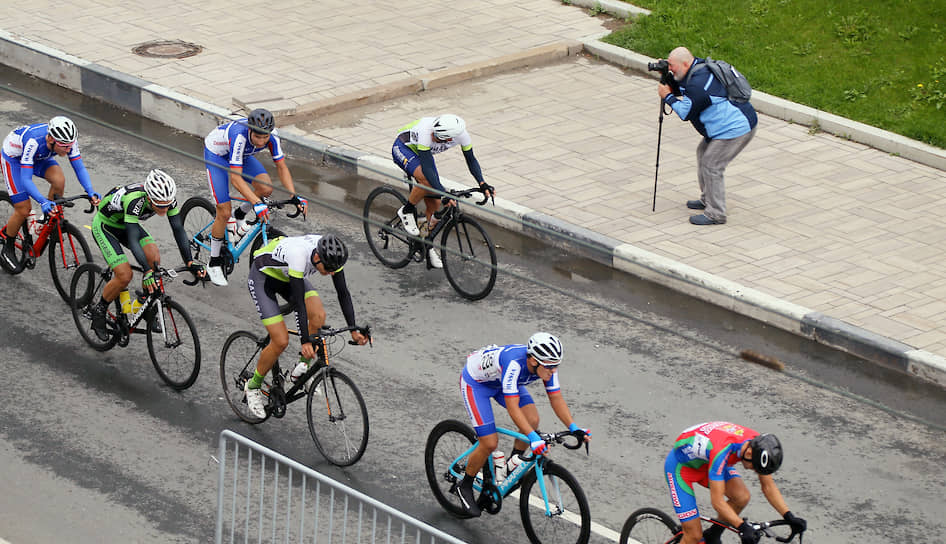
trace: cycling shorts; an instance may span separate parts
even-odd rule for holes
[[[264,326],[285,321],[279,308],[279,304],[276,299],[277,294],[291,304],[295,304],[289,283],[272,277],[264,273],[255,266],[251,266],[248,277],[247,283],[250,294],[260,318]],[[314,296],[319,296],[307,279],[303,278],[305,289],[305,299]],[[302,325],[298,323],[297,315],[297,325],[303,330]]]
[[[216,204],[230,202],[230,168],[227,158],[215,154],[205,148],[204,155],[208,179],[213,198]],[[267,172],[259,160],[252,156],[244,157],[243,173],[251,179],[244,177],[244,181],[251,184],[256,177]]]
[[[408,176],[412,177],[417,168],[421,166],[420,160],[417,154],[400,139],[396,139],[392,147],[392,159]]]
[[[12,203],[15,204],[30,199],[29,188],[23,186],[21,175],[21,164],[18,158],[9,156],[5,153],[0,152],[0,170],[5,181],[6,189]],[[33,176],[44,178],[48,169],[53,166],[58,166],[58,162],[52,157],[50,157],[33,165]]]
[[[109,225],[102,220],[102,215],[97,212],[93,218],[91,227],[93,238],[101,251],[109,268],[113,269],[122,264],[129,262],[122,246],[130,247],[127,235],[127,230]],[[154,243],[153,239],[141,225],[140,226],[145,235],[139,240],[139,245],[143,248],[149,244]]]
[[[676,453],[673,449],[665,459],[665,478],[669,488],[674,509],[679,520],[683,522],[698,518],[699,513],[693,488],[694,483],[708,488],[709,483],[708,472],[710,465],[707,463],[698,468],[689,467],[679,463]],[[725,468],[724,482],[741,476],[733,465]]]
[[[460,382],[460,391],[471,422],[478,437],[487,436],[496,432],[496,427],[490,399],[496,400],[505,409],[506,404],[501,385],[492,386],[473,381],[467,381],[461,373]],[[519,404],[520,408],[534,403],[534,400],[525,388],[520,388]]]

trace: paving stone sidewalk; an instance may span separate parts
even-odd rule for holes
[[[466,118],[484,173],[506,202],[523,206],[797,307],[810,310],[931,355],[936,365],[946,353],[946,234],[940,213],[946,206],[943,170],[763,114],[756,138],[727,170],[728,224],[701,228],[689,224],[685,200],[698,197],[695,162],[698,134],[674,115],[664,118],[656,211],[651,211],[657,136],[658,104],[654,79],[582,53],[501,70],[407,96],[377,94],[410,79],[467,67],[601,34],[614,21],[555,0],[481,1],[452,3],[405,0],[396,6],[370,1],[280,1],[278,12],[259,2],[206,0],[115,5],[95,0],[75,0],[67,4],[40,1],[27,13],[11,5],[0,6],[0,25],[13,39],[38,43],[230,111],[240,103],[265,104],[289,114],[348,96],[373,96],[380,101],[309,119],[301,117],[285,133],[387,159],[398,126],[421,116],[450,111]],[[181,40],[201,45],[203,52],[181,60],[137,57],[131,49],[150,40]],[[455,181],[469,180],[460,152],[438,155],[439,171]]]

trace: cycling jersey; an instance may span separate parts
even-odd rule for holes
[[[41,204],[48,200],[36,187],[32,180],[32,176],[44,177],[48,167],[58,164],[55,159],[55,152],[47,146],[48,123],[19,126],[8,134],[2,143],[2,171],[7,190],[13,203],[22,202],[31,197]],[[89,175],[81,159],[78,142],[76,140],[67,156],[81,185],[91,197],[94,193]]]
[[[310,296],[319,296],[304,277],[317,272],[316,265],[312,264],[311,256],[322,236],[314,234],[300,236],[280,237],[272,239],[264,246],[254,252],[248,287],[264,326],[284,320],[274,296],[278,294],[294,305],[298,327],[303,344],[311,341],[308,335],[308,318],[304,300]],[[332,275],[333,284],[336,290],[339,303],[348,326],[355,326],[355,316],[351,296],[345,279],[344,270],[340,270]]]
[[[406,125],[400,129],[392,147],[392,160],[411,178],[419,166],[422,170],[424,176],[433,188],[442,191],[444,190],[432,156],[459,145],[462,150],[469,170],[478,183],[483,184],[484,180],[480,166],[472,151],[472,141],[469,133],[465,130],[459,135],[447,142],[436,141],[433,137],[433,127],[436,117],[424,117]]]
[[[440,153],[460,144],[462,150],[468,150],[472,148],[472,141],[469,133],[465,130],[459,135],[446,142],[434,141],[433,136],[434,123],[437,117],[425,117],[407,124],[399,130],[397,140],[404,142],[412,151],[429,150],[433,154]]]
[[[743,445],[760,433],[751,429],[728,422],[707,422],[688,428],[677,437],[674,447],[667,456],[665,462],[665,475],[670,491],[674,507],[680,521],[687,521],[699,516],[692,484],[697,483],[705,487],[709,487],[709,481],[726,481],[740,476],[734,465],[741,460],[740,451]]]
[[[527,367],[527,347],[521,343],[503,346],[490,345],[478,350],[468,356],[460,379],[461,393],[465,406],[478,436],[484,436],[495,433],[495,423],[490,398],[495,400],[505,408],[507,402],[516,402],[520,407],[535,403],[525,386],[541,379],[538,375],[530,372]],[[547,381],[543,382],[547,393],[551,394],[561,391],[557,372]]]
[[[149,203],[142,183],[137,183],[115,187],[102,197],[92,223],[93,237],[103,253],[107,264],[112,268],[129,261],[122,250],[122,246],[128,247],[141,267],[147,269],[147,260],[141,248],[154,241],[140,223],[156,215]],[[179,249],[183,261],[188,264],[192,259],[189,244],[175,199],[166,214]]]
[[[275,162],[283,161],[284,157],[277,128],[271,132],[268,142],[263,147],[256,147],[251,144],[246,117],[219,126],[210,132],[205,139],[204,159],[207,166],[208,179],[215,202],[219,204],[229,202],[229,168],[240,168],[245,176],[245,181],[251,184],[255,177],[266,172],[261,163],[253,155],[267,148]]]

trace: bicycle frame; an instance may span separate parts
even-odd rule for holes
[[[27,244],[25,248],[28,252],[29,257],[34,259],[40,257],[47,246],[49,239],[54,233],[58,235],[61,256],[64,264],[68,262],[65,251],[62,227],[67,221],[65,217],[64,204],[72,207],[72,204],[66,204],[72,200],[87,198],[84,194],[66,199],[57,199],[63,202],[56,205],[47,217],[43,225],[32,244]],[[74,245],[70,243],[70,249],[72,250],[74,258],[78,258],[78,254]],[[85,212],[90,213],[95,210],[90,201],[90,208]]]
[[[226,247],[233,257],[233,261],[238,261],[242,254],[252,243],[262,229],[263,245],[268,244],[268,234],[265,228],[266,223],[262,221],[256,221],[251,228],[241,239],[238,243],[234,245],[228,234],[226,238]],[[213,225],[213,220],[192,236],[191,242],[210,252],[210,244],[201,240],[203,239],[210,240],[210,230]]]

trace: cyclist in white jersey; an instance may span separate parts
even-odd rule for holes
[[[229,187],[233,186],[246,200],[232,215],[238,220],[234,231],[246,231],[247,214],[251,211],[262,220],[268,219],[268,208],[261,199],[270,195],[273,191],[271,178],[254,155],[266,148],[271,154],[281,183],[292,195],[303,214],[307,212],[307,200],[296,195],[292,176],[286,164],[272,113],[261,108],[252,111],[246,119],[236,120],[220,126],[209,133],[205,140],[204,156],[208,179],[216,207],[216,216],[211,231],[211,249],[207,272],[213,284],[223,286],[228,284],[222,268],[223,259],[220,255],[224,242],[224,237],[231,214]]]
[[[418,183],[411,188],[407,204],[397,211],[406,231],[413,236],[419,236],[420,232],[416,221],[416,206],[422,199],[426,199],[425,215],[429,226],[433,226],[433,215],[440,207],[440,195],[426,191],[424,185],[444,192],[434,160],[433,156],[455,146],[460,146],[470,172],[484,191],[485,195],[492,197],[496,192],[494,188],[485,182],[480,166],[473,153],[472,142],[463,119],[453,114],[443,114],[436,117],[424,117],[402,127],[392,147],[392,159],[406,174]],[[428,249],[430,266],[434,268],[443,268],[442,262],[434,247]],[[456,204],[451,200],[450,205]]]

